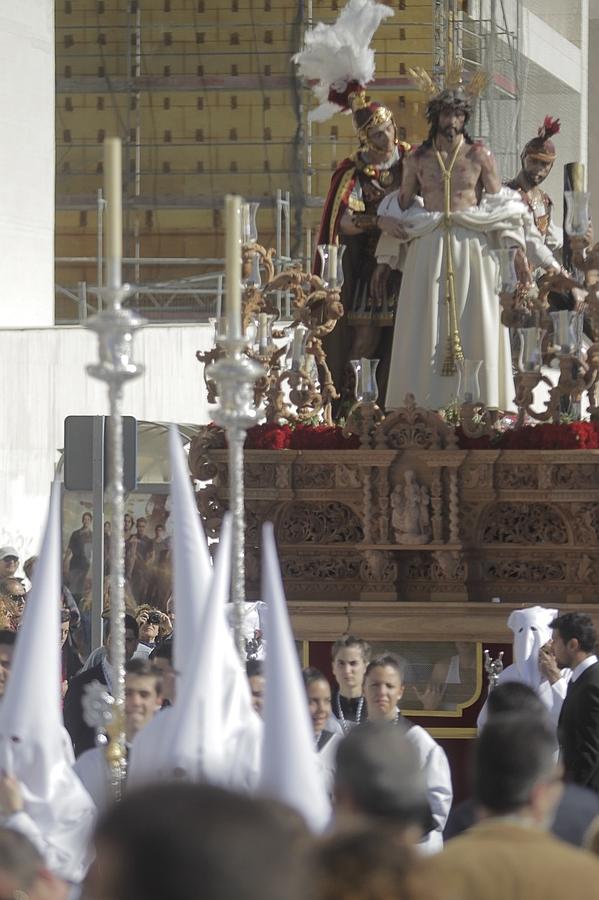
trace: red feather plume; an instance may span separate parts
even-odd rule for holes
[[[544,119],[543,125],[538,129],[538,135],[544,140],[560,132],[560,122],[559,118],[555,119],[548,115]]]
[[[344,90],[340,92],[331,87],[328,94],[328,101],[340,106],[343,111],[350,109],[349,95],[352,93],[356,93],[365,88],[359,82],[352,79],[346,86]]]

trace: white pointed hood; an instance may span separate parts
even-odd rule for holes
[[[173,579],[176,626],[174,630],[174,668],[182,675],[187,665],[195,660],[197,653],[196,639],[199,633],[212,578],[212,565],[206,539],[191,486],[185,455],[176,428],[171,425],[169,437],[172,475],[171,500],[173,535],[172,547],[173,563]]]
[[[513,663],[519,674],[520,680],[537,690],[542,680],[538,662],[540,649],[551,639],[552,633],[550,623],[559,615],[557,610],[537,606],[535,607],[513,611],[507,621],[508,627],[514,632],[513,649]]]
[[[263,527],[262,570],[262,596],[267,604],[266,626],[267,650],[265,665],[264,737],[262,758],[261,791],[289,805],[302,815],[311,829],[316,832],[324,830],[331,818],[331,808],[321,775],[314,744],[314,738],[300,666],[288,616],[272,524],[266,522]]]
[[[47,525],[11,667],[11,674],[0,707],[0,767],[20,782],[25,803],[25,812],[41,832],[48,866],[69,881],[78,881],[83,877],[88,861],[88,845],[95,815],[94,804],[72,769],[72,749],[63,725],[61,702],[61,615],[60,485],[55,483],[52,489]]]
[[[130,785],[177,778],[206,781],[241,788],[253,786],[258,766],[255,761],[261,736],[261,724],[253,710],[247,680],[234,648],[232,638],[226,623],[225,608],[230,589],[231,523],[228,515],[223,522],[215,567],[206,568],[207,548],[203,531],[198,525],[197,512],[181,446],[171,430],[173,538],[174,571],[178,594],[175,639],[182,629],[186,635],[175,648],[175,669],[179,672],[175,706],[160,713],[134,740],[130,757]],[[193,588],[200,576],[206,589],[199,592]],[[199,577],[197,559],[201,560]]]

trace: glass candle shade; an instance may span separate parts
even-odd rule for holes
[[[578,356],[581,348],[582,338],[583,316],[581,312],[566,310],[558,310],[550,313],[553,324],[553,345],[558,356]]]
[[[247,202],[242,204],[241,209],[241,236],[242,244],[247,244],[256,243],[258,238],[258,233],[256,219],[257,212],[260,204],[256,202]]]
[[[332,289],[337,289],[341,287],[344,281],[342,261],[345,250],[345,245],[327,244],[317,245],[317,251],[320,257],[321,265],[320,264],[321,277],[326,287]]]
[[[565,191],[564,194],[566,206],[566,213],[564,227],[567,234],[572,237],[583,237],[587,232],[589,225],[589,209],[590,193],[581,191]]]
[[[512,294],[515,289],[517,284],[517,276],[515,266],[515,258],[518,248],[512,247],[510,248],[500,249],[492,251],[494,256],[498,263],[499,268],[498,279],[498,289],[500,293]]]
[[[536,372],[540,370],[542,362],[542,343],[545,331],[537,326],[517,328],[520,342],[518,361],[518,368],[521,373],[532,372]]]
[[[475,360],[465,359],[456,361],[459,376],[458,389],[458,400],[462,403],[478,403],[480,400],[480,395],[479,372],[482,364],[482,360]]]
[[[370,403],[376,403],[378,396],[378,386],[376,378],[376,372],[380,359],[374,359],[362,358],[358,360],[351,360],[351,364],[354,371],[355,379],[355,394],[357,402]]]

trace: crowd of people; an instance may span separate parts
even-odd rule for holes
[[[332,806],[326,827],[316,834],[296,809],[264,794],[255,783],[249,791],[173,777],[164,784],[134,777],[117,804],[106,746],[86,720],[85,687],[95,682],[112,692],[111,637],[107,620],[104,643],[84,657],[74,637],[80,625],[68,593],[63,592],[60,618],[63,666],[64,722],[72,744],[72,771],[90,799],[95,827],[81,885],[62,870],[30,803],[27,785],[3,769],[0,778],[0,896],[57,900],[82,893],[87,900],[191,900],[201,890],[207,898],[312,898],[316,900],[457,900],[532,896],[559,897],[568,874],[590,898],[599,896],[599,664],[595,651],[598,637],[590,616],[537,607],[515,611],[507,623],[514,633],[513,662],[502,673],[482,708],[471,774],[472,796],[453,803],[452,776],[445,750],[423,728],[401,714],[401,702],[406,686],[406,661],[391,652],[374,653],[366,640],[346,633],[332,644],[331,669],[333,680],[314,666],[303,669],[305,713],[310,720],[317,773]],[[184,685],[174,663],[175,620],[143,603],[136,617],[127,615],[124,726],[126,752],[134,762],[140,735],[168,731],[168,713]],[[0,632],[0,717],[21,629],[22,616]],[[249,659],[246,665],[247,691],[257,717],[263,717],[269,660]],[[16,579],[20,561],[13,548],[4,548],[8,579]],[[27,609],[26,582],[20,582]]]

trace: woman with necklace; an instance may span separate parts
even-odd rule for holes
[[[335,642],[332,649],[332,668],[333,674],[338,684],[338,689],[333,698],[333,712],[343,732],[347,733],[353,727],[366,721],[367,717],[367,709],[362,689],[364,674],[371,655],[370,645],[364,640],[352,635],[344,635]]]
[[[425,777],[428,801],[436,826],[419,845],[424,852],[431,853],[440,850],[443,845],[442,832],[449,814],[453,797],[450,768],[445,752],[428,733],[425,729],[403,718],[398,705],[404,693],[404,685],[401,661],[393,654],[387,653],[372,660],[365,671],[364,692],[369,711],[369,721],[374,722],[384,722],[401,727],[406,730],[406,737],[418,753],[421,767]]]

